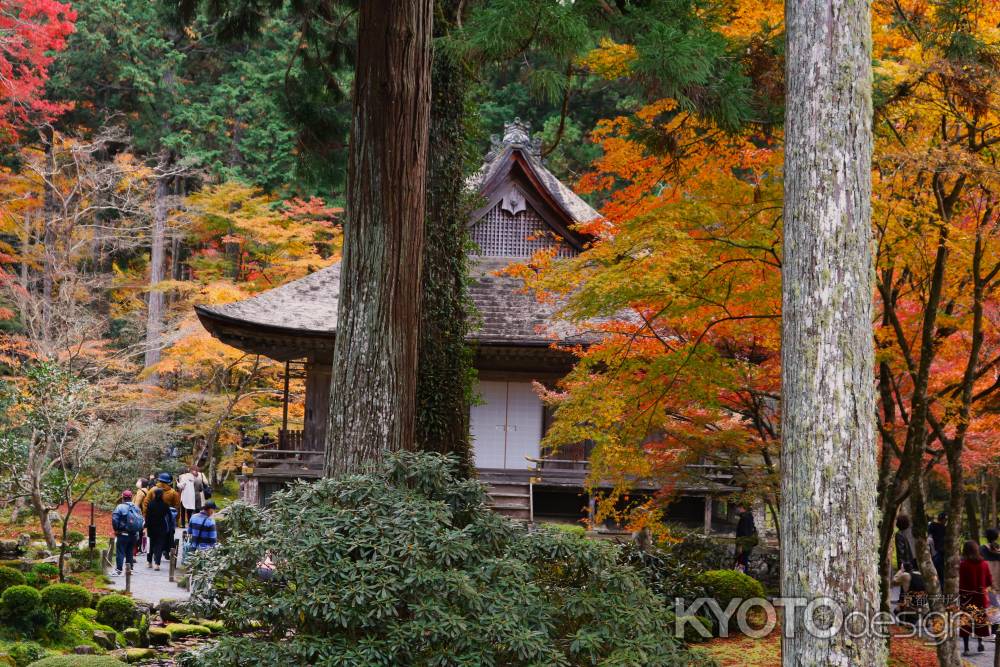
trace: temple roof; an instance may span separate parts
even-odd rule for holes
[[[295,358],[315,349],[331,348],[336,329],[340,270],[339,263],[303,278],[243,300],[218,306],[195,305],[199,318],[208,331],[225,342],[245,351],[263,354],[279,359]],[[558,304],[539,302],[533,295],[524,291],[519,279],[493,274],[507,263],[503,260],[474,259],[469,291],[478,313],[468,340],[483,345],[548,346],[556,342],[574,344],[591,342],[596,336],[554,317]]]
[[[491,184],[507,175],[515,161],[523,163],[545,193],[549,195],[561,213],[565,215],[570,224],[580,224],[590,222],[601,217],[599,213],[562,182],[544,166],[541,156],[540,142],[531,140],[528,126],[516,118],[512,123],[505,124],[505,131],[501,140],[496,136],[492,137],[493,146],[480,169],[467,180],[467,187],[480,192],[488,192]]]
[[[200,321],[213,336],[242,350],[283,360],[330,353],[337,325],[340,270],[339,263],[300,279],[237,302],[217,306],[195,305]],[[600,217],[596,211],[564,185],[542,164],[537,143],[532,142],[526,126],[517,120],[506,125],[503,141],[496,141],[482,168],[466,182],[486,197],[487,205],[472,215],[470,226],[484,219],[488,212],[504,206],[511,225],[505,232],[523,234],[523,225],[530,217],[549,227],[574,253],[582,249],[585,239],[571,227]],[[533,295],[524,291],[521,280],[497,274],[512,258],[474,256],[470,258],[470,297],[479,313],[468,339],[480,345],[520,348],[547,347],[553,343],[580,344],[596,340],[595,333],[583,331],[554,316],[559,304],[539,302]],[[511,197],[518,210],[512,210]]]

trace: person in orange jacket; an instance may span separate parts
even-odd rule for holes
[[[181,506],[181,501],[180,494],[172,488],[172,474],[165,472],[161,472],[157,477],[157,482],[155,488],[163,488],[163,499],[166,504],[180,512]],[[142,502],[142,510],[145,517],[148,506],[153,494],[151,489],[145,495]]]

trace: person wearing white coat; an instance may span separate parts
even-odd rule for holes
[[[204,493],[205,479],[197,466],[191,466],[188,472],[179,477],[177,487],[180,492],[182,508],[179,525],[183,528],[194,514],[200,511],[204,502]]]

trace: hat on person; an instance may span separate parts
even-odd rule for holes
[[[168,483],[168,484],[172,482],[172,474],[165,472],[161,472],[157,478],[159,482]]]
[[[133,495],[131,490],[125,489],[122,493],[122,498],[125,499],[130,499],[134,496]]]
[[[210,509],[214,510],[218,508],[217,507],[216,503],[212,500],[208,500],[202,507],[204,509]]]

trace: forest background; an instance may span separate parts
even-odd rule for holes
[[[267,359],[244,355],[208,336],[195,319],[192,304],[233,301],[302,276],[338,260],[343,216],[355,11],[350,2],[277,3],[277,11],[181,15],[172,2],[4,0],[0,90],[3,171],[0,175],[0,372],[5,376],[0,461],[12,473],[0,479],[0,496],[18,511],[33,511],[53,545],[49,509],[87,494],[109,496],[141,475],[204,459],[215,482],[231,478],[259,439],[274,435],[281,421],[281,366]],[[636,525],[651,525],[691,462],[734,468],[749,494],[776,512],[780,423],[781,130],[783,119],[782,4],[763,0],[666,0],[645,4],[500,0],[460,5],[435,47],[456,61],[469,82],[460,96],[463,175],[477,168],[493,134],[515,116],[532,123],[549,167],[607,216],[584,230],[594,241],[584,254],[564,262],[544,253],[511,270],[542,298],[563,297],[565,316],[584,325],[599,317],[605,342],[582,351],[574,372],[556,390],[539,388],[557,413],[545,445],[593,441],[593,476],[621,481],[612,509],[635,476],[660,479],[664,492],[626,517]],[[929,496],[955,516],[949,549],[956,555],[961,531],[975,534],[996,521],[996,397],[1000,382],[997,294],[1000,266],[995,200],[1000,9],[974,0],[875,0],[873,9],[876,157],[873,165],[877,311],[872,327],[878,350],[881,510],[886,518],[907,504],[923,526]],[[883,555],[890,545],[892,519],[881,522]],[[300,399],[290,419],[302,420]]]

